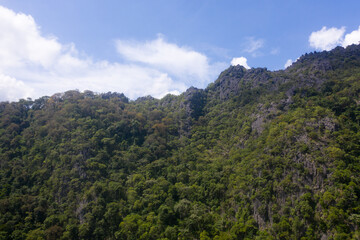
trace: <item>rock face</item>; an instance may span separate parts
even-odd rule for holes
[[[259,87],[266,86],[267,90],[273,91],[278,90],[278,87],[284,83],[291,82],[292,85],[287,94],[289,95],[293,95],[295,89],[310,87],[318,88],[324,83],[330,74],[337,69],[342,68],[347,68],[349,65],[353,67],[359,67],[360,58],[358,45],[353,45],[346,48],[338,47],[331,51],[330,52],[326,51],[319,53],[312,53],[303,55],[287,69],[274,72],[269,71],[265,68],[253,68],[248,70],[239,65],[230,67],[222,72],[211,88],[215,89],[216,97],[224,101],[238,95],[242,91]]]
[[[109,92],[101,94],[101,96],[103,99],[107,99],[116,98],[126,103],[130,102],[129,101],[129,99],[122,93],[118,93]]]
[[[195,88],[196,87],[191,87],[184,93],[183,94],[183,100],[180,104],[180,109],[183,109],[185,114],[185,118],[182,124],[182,128],[180,130],[180,134],[182,134],[188,136],[190,133],[191,127],[194,122],[194,121],[198,120],[199,117],[203,115],[204,112],[203,109],[206,103],[206,94],[204,90]]]
[[[272,73],[265,68],[255,68],[248,70],[238,64],[237,66],[231,66],[220,74],[219,78],[215,82],[213,88],[217,89],[217,97],[223,101],[225,101],[233,97],[238,96],[241,92],[258,87],[261,87],[267,84],[269,88],[275,89],[274,83],[281,83],[285,81],[280,77],[282,76],[278,76],[275,80],[273,75],[272,77]]]
[[[183,105],[187,114],[187,115],[196,120],[202,115],[203,115],[203,109],[206,103],[206,96],[204,90],[191,87],[184,94],[184,100]]]
[[[220,90],[220,94],[219,99],[224,100],[228,99],[232,96],[235,96],[239,91],[239,82],[241,78],[243,78],[247,70],[243,67],[238,65],[236,66],[232,66],[227,69],[221,73],[218,79],[215,83],[215,87],[219,89]]]
[[[359,52],[359,45],[352,45],[345,48],[341,47],[337,47],[331,51],[325,51],[318,53],[316,52],[302,55],[298,60],[285,70],[287,72],[291,72],[295,71],[299,72],[306,69],[310,70],[314,70],[323,73],[335,70],[341,68],[348,68],[356,66],[356,67],[360,66],[359,59],[360,59]]]

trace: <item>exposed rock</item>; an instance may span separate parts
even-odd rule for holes
[[[215,83],[215,88],[219,88],[220,92],[220,96],[219,96],[221,100],[225,100],[235,95],[239,92],[239,82],[244,76],[247,70],[243,67],[238,65],[236,66],[232,66],[227,69],[221,73],[218,79]]]
[[[186,110],[187,115],[191,116],[192,119],[193,117],[196,121],[202,114],[203,116],[203,109],[206,103],[206,96],[204,92],[204,90],[191,87],[184,94],[184,103],[183,103]]]
[[[128,103],[129,101],[129,99],[122,93],[110,92],[105,93],[101,94],[101,98],[106,99],[117,98],[122,101]]]
[[[206,103],[206,95],[204,90],[195,88],[196,87],[190,87],[184,94],[183,92],[184,99],[180,104],[180,109],[184,109],[185,113],[185,118],[186,118],[181,129],[180,133],[182,133],[186,135],[189,135],[193,121],[197,121],[199,117],[203,115],[203,109]]]

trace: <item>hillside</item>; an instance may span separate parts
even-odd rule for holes
[[[159,100],[148,96],[131,101],[121,93],[96,94],[90,91],[71,91],[35,100],[22,100],[12,103],[0,102],[0,239],[237,239],[360,239],[360,45],[353,45],[346,48],[338,47],[328,52],[306,54],[286,70],[272,72],[264,68],[246,69],[240,66],[232,66],[222,72],[217,80],[205,89],[190,88],[179,96],[168,95]]]

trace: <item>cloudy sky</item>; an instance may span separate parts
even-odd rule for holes
[[[221,0],[192,1],[184,0],[124,0],[120,1],[110,0],[65,0],[59,1],[37,0],[0,0],[0,101],[12,101],[29,97],[34,98],[74,89],[98,92],[122,92],[133,100],[141,96],[150,95],[159,98],[169,93],[179,94],[191,86],[203,88],[215,80],[221,71],[232,65],[240,64],[247,68],[258,67],[266,67],[271,70],[284,69],[305,52],[330,50],[334,47],[360,43],[360,20],[359,15],[360,1],[290,0]]]

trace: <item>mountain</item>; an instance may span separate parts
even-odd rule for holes
[[[266,68],[246,69],[240,66],[232,66],[222,72],[217,80],[205,89],[190,88],[179,96],[168,95],[159,100],[148,96],[131,101],[121,93],[96,94],[90,91],[70,91],[39,99],[0,103],[0,239],[224,239],[360,239],[360,45],[353,45],[346,48],[338,47],[333,50],[302,55],[289,69],[269,72]]]

